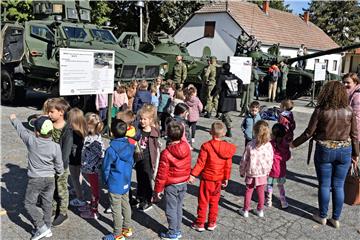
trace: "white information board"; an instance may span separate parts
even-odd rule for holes
[[[326,63],[315,63],[314,76],[314,81],[324,81],[326,78]]]
[[[60,48],[60,96],[73,95],[103,94],[113,93],[114,87],[114,76],[115,72],[114,67],[114,58],[115,54],[114,51],[104,50],[74,49],[64,48]]]
[[[252,67],[252,58],[250,57],[246,57],[230,56],[230,71],[238,77],[243,81],[243,84],[250,84],[251,79]]]

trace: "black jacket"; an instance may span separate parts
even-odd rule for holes
[[[64,165],[64,169],[67,169],[68,167],[70,155],[72,151],[73,143],[73,131],[68,122],[64,127],[61,134],[60,141],[60,146],[62,154],[63,163]]]
[[[218,112],[223,113],[225,113],[231,111],[235,111],[237,110],[236,99],[235,97],[228,97],[227,98],[226,93],[228,89],[227,85],[225,82],[225,80],[237,79],[238,81],[238,87],[239,91],[242,91],[242,80],[235,75],[230,72],[222,72],[219,76],[217,80],[216,85],[211,94],[213,96],[219,95],[218,110]]]

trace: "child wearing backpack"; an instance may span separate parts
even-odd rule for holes
[[[110,143],[109,147],[106,151],[102,167],[103,179],[109,190],[110,203],[112,211],[113,221],[113,233],[104,236],[102,240],[125,240],[125,237],[129,237],[133,235],[133,232],[131,226],[131,206],[130,208],[128,193],[130,189],[131,183],[132,168],[134,159],[133,158],[135,146],[129,142],[125,136],[128,128],[126,123],[119,119],[115,119],[111,125],[111,131],[114,138]]]
[[[103,160],[105,149],[103,141],[102,142],[101,132],[103,129],[103,123],[98,115],[90,112],[85,115],[86,120],[88,129],[88,135],[85,137],[81,160],[81,168],[82,172],[86,175],[90,184],[91,192],[91,199],[90,206],[86,205],[78,208],[81,212],[80,216],[84,218],[91,219],[97,219],[99,215],[98,212],[98,205],[100,196],[99,179],[99,171]]]
[[[171,98],[169,92],[169,87],[166,83],[165,85],[161,85],[160,90],[159,104],[157,109],[157,113],[161,123],[161,136],[165,136],[166,128],[166,124],[167,118],[171,117],[170,116],[168,112],[168,109],[171,103]]]
[[[282,100],[280,107],[278,122],[278,123],[282,124],[285,128],[286,133],[285,136],[286,143],[289,145],[293,140],[294,136],[294,131],[296,127],[296,125],[292,111],[293,107],[293,101],[289,99],[284,99],[286,100]]]
[[[166,204],[166,208],[165,212],[169,226],[168,231],[160,233],[160,237],[164,239],[178,239],[181,235],[182,213],[183,202],[187,189],[187,182],[189,178],[191,169],[191,152],[189,146],[186,142],[181,140],[184,130],[183,125],[175,121],[171,121],[167,126],[167,134],[169,142],[165,150],[162,151],[161,154],[158,171],[155,182],[153,201],[161,200],[164,191]]]
[[[148,91],[148,84],[146,80],[142,80],[139,85],[136,93],[135,96],[132,109],[134,113],[137,113],[145,103],[151,104],[152,97],[150,91]]]

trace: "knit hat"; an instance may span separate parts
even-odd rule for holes
[[[43,135],[45,135],[49,134],[49,132],[53,130],[53,124],[49,117],[45,116],[39,116],[34,122],[34,127],[36,131]]]

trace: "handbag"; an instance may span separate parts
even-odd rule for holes
[[[344,188],[345,197],[344,202],[349,205],[360,205],[360,179],[358,166],[354,165],[356,164],[351,164],[351,167],[349,172],[345,179]]]

